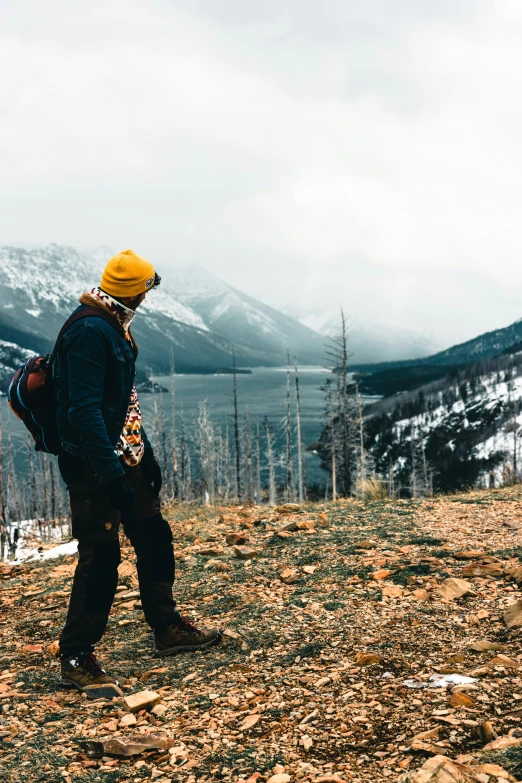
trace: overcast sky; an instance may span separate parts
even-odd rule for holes
[[[296,303],[304,309],[342,304],[355,316],[462,339],[522,317],[522,2],[518,0],[90,0],[87,4],[61,0],[0,0],[0,244],[66,243],[81,248],[105,245],[118,249],[130,247],[148,257],[161,270],[174,265],[201,264],[238,287],[273,304]]]

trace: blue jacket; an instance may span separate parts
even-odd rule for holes
[[[121,327],[117,330],[112,325],[98,317],[86,317],[73,323],[63,335],[53,366],[53,378],[56,400],[56,415],[61,448],[66,452],[77,457],[88,458],[100,482],[105,483],[116,479],[125,472],[115,452],[115,447],[123,429],[135,375],[135,355],[130,342],[125,337]],[[147,437],[143,431],[145,445],[150,446]],[[82,304],[77,310],[84,309]]]

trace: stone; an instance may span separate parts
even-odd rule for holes
[[[137,693],[132,693],[124,697],[124,703],[130,712],[137,712],[143,709],[150,709],[161,701],[161,695],[153,691],[145,690]]]
[[[226,535],[226,540],[228,545],[231,546],[237,545],[241,545],[245,544],[248,540],[248,535],[242,532],[231,532]]]
[[[102,742],[93,740],[81,741],[80,745],[89,759],[102,758],[106,755],[120,757],[128,757],[140,754],[152,749],[168,750],[176,744],[175,740],[158,733],[153,733],[149,734],[131,734],[124,736],[110,739]]]
[[[136,716],[132,713],[126,713],[121,719],[118,725],[121,727],[129,727],[134,725],[138,722]]]
[[[222,573],[224,573],[231,570],[232,568],[229,564],[220,560],[215,559],[211,558],[206,563],[204,567],[205,571],[210,569]]]
[[[369,653],[357,652],[355,659],[355,664],[358,666],[363,667],[375,665],[381,663],[382,659],[374,654]]]
[[[206,557],[213,557],[223,555],[224,551],[223,547],[218,545],[219,546],[212,546],[202,547],[201,549],[195,550],[195,554]]]
[[[235,556],[240,559],[245,560],[253,559],[259,556],[258,550],[245,546],[241,546],[235,545],[233,549]]]
[[[405,778],[406,783],[480,783],[480,779],[474,774],[470,768],[451,759],[443,755],[436,755],[426,761],[420,769]]]
[[[223,632],[223,637],[228,637],[232,639],[237,640],[241,638],[240,634],[233,630],[234,629],[226,628]]]
[[[462,707],[473,707],[475,703],[471,697],[465,693],[461,692],[456,692],[451,695],[449,702],[450,706],[455,708]]]
[[[474,593],[471,583],[469,581],[459,578],[451,577],[438,586],[438,591],[441,597],[446,600],[453,600],[461,598],[465,596],[473,595]]]
[[[458,560],[468,560],[479,559],[483,557],[486,553],[480,550],[470,550],[466,551],[461,551],[453,553],[453,557]]]
[[[43,652],[43,645],[39,644],[27,644],[22,648],[25,652],[32,653],[39,653]]]
[[[318,680],[314,683],[314,687],[316,688],[320,688],[332,682],[330,677],[323,677]]]
[[[276,513],[283,514],[294,513],[299,512],[301,508],[299,504],[291,503],[286,503],[275,508]]]
[[[381,569],[371,574],[371,577],[375,580],[379,581],[385,579],[392,574],[392,571],[387,569]]]
[[[168,710],[168,709],[167,705],[160,703],[158,704],[157,704],[152,708],[151,713],[155,715],[157,717],[163,717]]]
[[[488,721],[484,721],[483,723],[476,727],[474,733],[479,740],[484,744],[492,742],[497,736],[493,728],[492,724]]]
[[[284,534],[282,535],[287,535],[288,533],[293,532],[297,530],[297,524],[295,520],[290,520],[292,521],[287,522],[280,527],[279,530],[279,535]]]
[[[519,664],[511,659],[507,656],[501,654],[496,656],[489,661],[489,666],[502,666],[506,668],[519,669]]]
[[[490,670],[485,666],[481,666],[472,670],[470,676],[474,678],[486,677],[490,675]]]
[[[419,601],[421,602],[428,601],[429,599],[429,595],[428,591],[424,588],[419,588],[415,590],[414,590],[412,595]]]
[[[134,563],[129,560],[122,560],[118,568],[119,575],[123,577],[128,576],[134,576],[136,573],[136,567]]]
[[[421,740],[413,739],[410,746],[411,750],[430,754],[435,756],[439,754],[441,750],[440,747],[428,742]]]
[[[295,524],[297,530],[313,530],[314,528],[314,522],[311,520],[298,520]]]
[[[522,583],[522,566],[517,565],[513,567],[507,567],[505,570],[508,575],[519,585]]]
[[[488,776],[488,783],[493,775],[493,777],[497,778],[497,783],[501,783],[502,779],[508,783],[517,783],[517,779],[508,772],[497,764],[488,764],[473,765],[473,770],[475,774]]]
[[[367,549],[367,550],[376,548],[378,544],[374,541],[369,539],[364,539],[354,544],[355,547],[361,549]]]
[[[138,590],[127,591],[117,593],[115,600],[119,602],[120,601],[133,601],[140,598],[140,591]]]
[[[48,650],[49,654],[53,657],[59,657],[60,653],[60,647],[59,642],[60,641],[56,640],[49,645]]]
[[[501,650],[503,649],[503,645],[499,643],[492,642],[484,639],[473,642],[468,645],[468,649],[478,652],[492,651]]]
[[[252,728],[259,722],[260,718],[260,714],[254,714],[246,717],[242,724],[240,725],[239,730],[244,731],[248,730]]]
[[[299,743],[303,748],[305,752],[309,751],[313,744],[313,740],[309,736],[305,735],[300,738]]]
[[[504,574],[504,570],[501,564],[469,564],[463,568],[462,572],[465,577],[486,577],[501,578]]]
[[[418,734],[413,737],[412,742],[417,741],[422,741],[427,739],[431,739],[438,738],[441,728],[440,726],[433,729],[422,732]]]
[[[522,744],[522,737],[520,738],[515,737],[511,736],[504,736],[494,740],[490,742],[484,746],[483,751],[502,750]]]
[[[278,773],[271,776],[267,781],[267,783],[290,783],[292,777],[286,773]]]
[[[90,685],[84,686],[83,691],[87,698],[95,700],[101,698],[110,699],[123,697],[123,691],[114,683],[107,683],[102,685]]]
[[[383,586],[382,591],[383,596],[386,596],[390,598],[399,598],[404,595],[404,591],[399,585],[391,584],[387,584]]]
[[[503,617],[504,622],[508,630],[518,627],[522,626],[522,599],[519,599],[516,603],[508,605],[504,612]]]
[[[300,573],[295,569],[289,568],[285,568],[280,574],[280,579],[286,584],[292,584],[296,582],[300,579]]]
[[[303,572],[310,575],[314,573],[316,571],[317,567],[318,566],[312,565],[306,565],[302,567]]]
[[[321,527],[328,527],[328,518],[326,514],[322,512],[318,514],[318,520]]]

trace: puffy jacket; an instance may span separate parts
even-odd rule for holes
[[[99,481],[105,483],[114,480],[125,472],[114,450],[123,429],[135,375],[135,354],[121,327],[115,320],[116,328],[100,318],[86,317],[75,322],[69,327],[62,338],[53,366],[53,377],[56,400],[56,411],[58,431],[61,447],[67,453],[88,459]],[[143,431],[145,445],[150,446],[147,437]],[[85,308],[81,305],[79,311]]]

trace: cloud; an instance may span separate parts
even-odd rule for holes
[[[377,319],[457,339],[509,322],[521,315],[515,290],[521,283],[519,215],[522,203],[520,179],[522,121],[517,100],[522,86],[522,8],[513,0],[446,0],[435,3],[412,0],[342,0],[247,3],[233,0],[182,0],[178,2],[95,0],[83,8],[60,0],[21,2],[0,8],[1,127],[0,156],[4,186],[0,193],[0,240],[4,243],[66,242],[78,246],[133,246],[165,269],[180,264],[200,263],[247,291],[277,305],[299,302],[304,310],[320,302],[343,305],[359,318]]]

